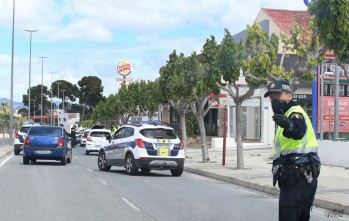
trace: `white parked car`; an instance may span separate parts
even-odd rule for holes
[[[29,124],[25,124],[21,126],[20,130],[16,133],[14,141],[14,153],[15,155],[19,155],[19,154],[23,149],[23,145],[26,138],[27,134],[29,130],[32,125],[30,122]]]
[[[90,130],[86,138],[86,155],[87,155],[91,152],[99,152],[99,151],[102,146],[106,141],[106,137],[110,137],[111,133],[110,130],[104,129],[93,129],[91,130]]]
[[[80,143],[80,147],[84,147],[86,144],[86,139],[91,129],[85,129],[82,134],[81,137]]]
[[[170,170],[173,176],[181,176],[183,172],[185,157],[184,146],[172,128],[167,126],[154,124],[148,124],[132,123],[120,127],[111,138],[109,136],[104,146],[100,149],[97,162],[100,170],[105,171],[110,170],[111,166],[121,166],[126,168],[127,174],[133,175],[137,174],[140,168],[142,172],[147,173],[154,169],[161,170]]]

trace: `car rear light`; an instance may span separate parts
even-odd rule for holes
[[[91,137],[87,137],[87,141],[92,142],[92,138]]]
[[[18,135],[19,136],[17,132],[16,134],[16,139],[18,139]]]
[[[138,138],[139,139],[135,139],[135,141],[138,147],[141,148],[145,148],[144,141],[142,139]]]
[[[25,140],[25,145],[28,145],[29,147],[30,143],[28,135]]]
[[[180,150],[183,150],[184,148],[184,142],[182,141],[180,141]]]
[[[58,140],[57,146],[60,147],[62,147],[64,144],[63,138],[61,136]]]

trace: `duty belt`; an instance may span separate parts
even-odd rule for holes
[[[318,177],[320,170],[321,163],[319,157],[315,153],[303,154],[302,155],[296,154],[290,154],[285,156],[281,156],[280,159],[273,161],[273,167],[272,171],[273,175],[273,184],[274,186],[278,180],[280,186],[288,177],[293,176],[301,177],[304,176],[309,184],[311,183],[314,177]]]

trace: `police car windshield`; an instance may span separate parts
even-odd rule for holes
[[[99,131],[94,131],[96,132],[91,132],[90,137],[105,137],[111,134],[109,132]]]
[[[26,126],[28,127],[22,127],[20,128],[20,132],[25,133],[27,133],[30,128],[31,127]]]
[[[139,132],[144,136],[148,138],[161,139],[176,139],[177,137],[173,130],[165,129],[144,129]]]

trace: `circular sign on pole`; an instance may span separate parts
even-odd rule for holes
[[[132,68],[131,63],[130,63],[126,61],[122,61],[118,64],[117,69],[118,73],[123,76],[126,76],[130,74],[132,70]]]

